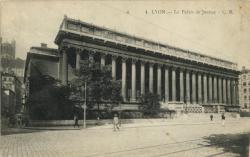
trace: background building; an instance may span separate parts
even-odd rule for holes
[[[14,74],[6,73],[2,73],[2,99],[3,97],[2,101],[3,107],[8,110],[11,116],[12,116],[16,113],[20,113],[22,108],[22,93],[24,93],[21,82]]]
[[[1,37],[0,39],[1,67],[1,94],[2,114],[4,119],[10,119],[14,120],[12,124],[14,124],[15,119],[16,115],[23,112],[24,102],[23,104],[24,94],[24,84],[23,86],[24,67],[25,61],[19,58],[15,58],[16,54],[16,43],[14,39],[10,42],[3,42]],[[7,121],[7,123],[12,123],[9,121]]]
[[[32,91],[32,87],[35,86],[32,82],[31,78],[36,77],[44,76],[45,75],[50,76],[56,79],[59,79],[59,64],[58,60],[57,51],[56,49],[48,48],[47,45],[43,44],[41,44],[41,47],[31,47],[29,53],[28,51],[25,65],[25,67],[24,81],[26,88],[25,86],[26,92],[26,96],[28,97],[32,92],[36,92],[37,91]]]
[[[13,40],[10,42],[3,42],[1,37],[0,41],[1,45],[1,51],[2,53],[1,58],[11,59],[15,59],[16,48],[16,44],[15,40]]]
[[[241,73],[239,77],[239,98],[240,106],[242,110],[250,111],[250,69],[246,69],[245,67],[242,67],[242,69]]]
[[[10,43],[8,42],[2,42],[2,39],[0,39],[1,57],[2,71],[6,73],[15,74],[22,83],[23,81],[24,72],[25,60],[19,58],[15,58],[16,52],[16,43],[13,39]]]

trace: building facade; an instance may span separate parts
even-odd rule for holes
[[[13,113],[18,113],[21,111],[22,105],[22,96],[23,90],[21,81],[13,74],[7,73],[2,73],[2,86],[3,102],[2,102],[4,107],[9,109],[10,112],[11,110],[11,115],[15,114]]]
[[[128,104],[133,105],[138,103],[138,98],[148,92],[155,93],[160,96],[162,103],[162,108],[172,105],[174,107],[179,105],[184,106],[192,112],[217,112],[223,110],[234,110],[239,108],[238,97],[238,78],[239,72],[237,69],[237,64],[232,62],[200,54],[142,38],[136,37],[130,35],[69,18],[65,16],[55,40],[59,48],[59,77],[65,85],[75,77],[75,71],[79,70],[81,60],[87,60],[92,59],[97,62],[100,62],[101,66],[108,65],[112,65],[112,75],[113,79],[122,80],[122,87],[121,92],[124,99],[124,105]]]
[[[35,93],[39,92],[40,91],[35,91],[34,87],[35,87],[37,83],[39,84],[39,82],[36,82],[32,81],[32,78],[38,77],[45,76],[45,75],[50,76],[56,79],[59,79],[59,59],[57,55],[58,54],[56,49],[49,48],[48,49],[46,45],[42,45],[41,47],[31,47],[29,52],[27,54],[25,69],[24,79],[25,87],[25,95],[26,99],[29,99],[29,95],[30,96]]]
[[[241,109],[246,111],[250,111],[250,71],[249,69],[245,69],[245,67],[243,67],[241,73],[239,77],[239,101]]]

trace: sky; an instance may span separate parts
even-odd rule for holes
[[[16,39],[16,56],[25,59],[27,53],[32,46],[40,46],[40,43],[47,43],[49,47],[57,48],[54,42],[64,15],[79,20],[130,34],[185,49],[238,63],[239,69],[243,66],[250,67],[250,2],[237,0],[239,1],[212,1],[214,0],[192,1],[173,0],[167,1],[138,1],[134,2],[130,1],[70,1],[47,1],[5,1],[1,2],[0,32],[4,42]]]

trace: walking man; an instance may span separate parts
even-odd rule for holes
[[[74,123],[75,121],[74,125],[74,129],[77,125],[79,129],[78,118],[78,117],[75,113],[74,118]]]
[[[222,126],[226,125],[225,124],[225,116],[223,112],[222,117]]]
[[[113,119],[114,131],[119,130],[119,120],[117,114],[115,114]]]
[[[213,121],[213,114],[210,115],[210,120]]]

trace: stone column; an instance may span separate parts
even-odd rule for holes
[[[231,83],[230,79],[227,79],[227,104],[230,105],[231,105]]]
[[[195,104],[197,103],[196,96],[196,74],[193,70],[192,75],[192,103]]]
[[[226,102],[227,98],[226,100],[227,97],[226,86],[226,80],[227,79],[223,78],[223,104],[224,104],[228,103]]]
[[[80,54],[81,50],[79,49],[77,49],[76,52],[76,70],[79,71],[80,69]]]
[[[63,57],[61,52],[59,55],[59,79],[62,80],[62,65],[63,61],[62,63]]]
[[[168,67],[165,67],[165,102],[168,102],[169,100],[169,72]]]
[[[189,104],[190,102],[190,71],[188,70],[186,70],[186,103]]]
[[[215,75],[214,78],[213,85],[214,89],[213,87],[214,91],[214,103],[218,103],[218,98],[217,94],[218,96],[217,89],[217,78]]]
[[[204,104],[207,104],[207,96],[208,98],[207,91],[207,76],[205,73],[203,76],[203,93],[204,97],[203,101],[204,99]]]
[[[209,96],[209,100],[210,106],[213,102],[213,96],[212,98],[213,90],[212,77],[213,76],[209,75],[209,94],[208,98]]]
[[[126,60],[128,59],[123,57],[122,60],[122,92],[121,93],[124,101],[125,101],[127,100],[126,89],[127,91],[126,87],[127,89],[126,80],[126,72],[127,74],[126,67]]]
[[[62,62],[62,83],[65,85],[67,85],[68,79],[68,65],[67,61],[68,61],[67,53],[65,49],[63,49],[62,52],[62,59],[63,57]]]
[[[145,95],[145,62],[143,61],[141,61],[141,95]]]
[[[102,69],[105,65],[105,60],[106,54],[102,53],[100,54],[101,58],[100,63]]]
[[[222,103],[222,82],[221,78],[218,78],[218,85],[219,99],[219,103]]]
[[[202,84],[201,75],[202,74],[198,73],[198,103],[201,104],[202,104]]]
[[[184,82],[183,71],[184,70],[180,69],[179,81],[181,82],[179,82],[180,86],[180,101],[183,102],[184,102]]]
[[[161,91],[162,93],[161,88],[161,69],[162,65],[160,64],[158,64],[157,71],[157,94],[159,95],[160,101],[161,99],[161,94],[162,96]]]
[[[176,69],[174,66],[172,69],[172,101],[176,101]]]
[[[112,56],[112,79],[115,80],[116,80],[116,62],[117,56]]]
[[[131,82],[132,86],[131,90],[132,88],[132,94],[131,101],[134,102],[136,101],[136,64],[137,60],[136,59],[132,59],[132,81],[131,79],[132,83]]]
[[[235,82],[236,83],[235,88],[235,93],[236,105],[239,105],[239,89],[238,84],[239,86],[238,81],[237,79]]]
[[[153,93],[153,63],[149,63],[149,92],[152,93]]]
[[[232,104],[235,105],[236,105],[236,100],[235,95],[236,91],[235,93],[236,89],[236,84],[234,80],[232,80]]]

